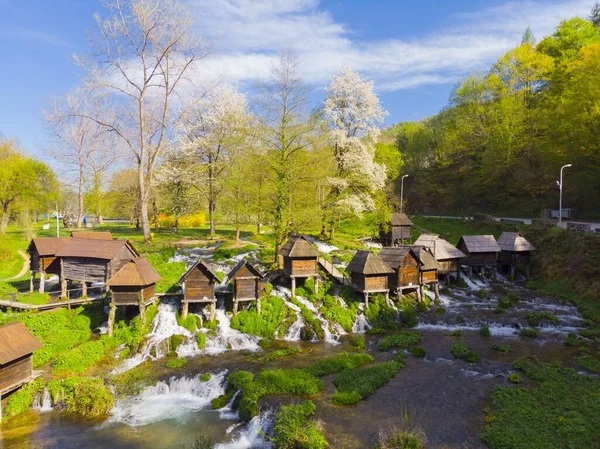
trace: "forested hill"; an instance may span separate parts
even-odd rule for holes
[[[565,170],[563,205],[577,210],[577,216],[598,218],[600,212],[600,19],[574,18],[560,23],[553,34],[537,42],[528,29],[519,45],[501,57],[486,73],[469,76],[454,89],[445,108],[437,115],[419,122],[408,122],[395,125],[382,133],[382,141],[389,144],[393,141],[404,156],[404,172],[410,175],[405,184],[405,196],[410,212],[468,213],[481,212],[535,216],[544,208],[557,208],[559,192],[556,181],[562,164],[574,164]]]

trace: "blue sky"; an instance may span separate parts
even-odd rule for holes
[[[545,0],[513,2],[496,0],[476,1],[423,0],[419,1],[313,0],[185,0],[195,16],[198,34],[212,45],[211,55],[205,60],[207,72],[224,78],[245,90],[255,82],[265,79],[279,51],[292,48],[299,54],[303,75],[314,89],[312,99],[319,101],[330,76],[344,65],[348,65],[374,81],[383,105],[390,112],[386,124],[424,118],[437,112],[445,105],[452,87],[466,74],[486,69],[502,53],[518,43],[528,25],[538,39],[551,32],[559,21],[576,15],[587,16],[595,0]],[[45,139],[42,112],[52,95],[59,95],[75,88],[83,74],[72,61],[72,54],[88,52],[88,38],[95,31],[94,12],[104,12],[98,0],[0,0],[0,134],[17,139],[26,151],[41,157]]]

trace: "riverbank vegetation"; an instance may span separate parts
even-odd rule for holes
[[[312,418],[315,412],[316,407],[312,401],[308,400],[301,403],[293,405],[284,405],[276,412],[273,434],[271,441],[273,449],[323,449],[329,447],[321,429],[321,424],[316,421]]]

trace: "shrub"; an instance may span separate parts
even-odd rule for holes
[[[201,327],[201,320],[199,316],[193,314],[189,314],[184,320],[179,312],[176,317],[177,319],[177,324],[182,327],[186,329],[191,333],[194,333],[197,329]]]
[[[578,366],[588,371],[596,373],[600,373],[600,361],[590,355],[583,355],[576,358],[575,360]]]
[[[501,344],[494,344],[492,347],[493,350],[496,351],[503,353],[509,353],[510,351],[510,347],[509,345]]]
[[[521,376],[519,373],[513,372],[508,375],[508,378],[507,378],[510,383],[517,384],[521,383]]]
[[[485,325],[482,325],[480,329],[480,334],[485,337],[489,337],[491,335],[490,332],[489,326]]]
[[[530,328],[522,328],[520,331],[520,335],[521,337],[530,338],[537,338],[538,336],[538,332],[536,329]]]
[[[184,358],[177,358],[169,360],[165,364],[167,368],[174,369],[179,369],[185,367],[187,364],[187,360]]]
[[[212,377],[210,373],[203,373],[201,376],[201,380],[202,382],[206,382],[210,381],[211,377]]]
[[[574,347],[587,346],[587,343],[576,334],[572,332],[569,332],[565,340],[565,345]]]
[[[499,306],[498,306],[494,309],[494,313],[497,314],[504,314],[506,313],[504,309]]]
[[[384,351],[388,350],[392,348],[408,348],[419,344],[422,338],[420,333],[413,331],[402,331],[382,338],[378,345],[379,350]]]
[[[474,352],[467,348],[467,346],[461,343],[457,343],[452,345],[451,350],[452,355],[456,358],[465,360],[472,363],[480,362],[480,356]]]
[[[502,309],[510,308],[514,306],[519,302],[519,298],[517,294],[513,292],[509,292],[507,295],[502,298],[499,299],[498,307]]]
[[[105,415],[110,411],[114,404],[114,398],[110,390],[104,384],[101,378],[83,378],[75,387],[73,396],[67,395],[65,399],[66,407],[66,412],[88,418],[93,417],[97,417]]]
[[[177,348],[183,343],[183,337],[184,336],[175,334],[171,336],[169,341],[170,345],[170,349],[172,352],[176,352]]]
[[[338,323],[347,332],[352,332],[352,329],[358,307],[358,303],[354,302],[347,307],[343,307],[337,299],[329,295],[323,295],[323,304],[320,309],[322,316],[329,321]]]
[[[368,354],[361,353],[355,354],[342,353],[337,355],[331,356],[320,360],[314,364],[304,368],[304,370],[314,376],[319,377],[340,372],[344,370],[356,368],[371,362],[374,361],[374,357]]]
[[[282,299],[275,296],[270,296],[265,298],[261,298],[261,313],[259,314],[254,305],[250,309],[239,312],[231,321],[231,327],[245,333],[255,335],[266,338],[272,338],[277,328],[287,315],[287,309]]]
[[[373,295],[369,301],[369,306],[364,312],[367,318],[374,326],[388,329],[392,329],[396,327],[396,311],[393,309],[387,306],[384,295]],[[413,308],[412,314],[416,320],[416,313]],[[408,319],[411,312],[407,312],[406,315]]]
[[[196,338],[197,344],[199,349],[204,349],[206,346],[207,337],[205,333],[201,332],[198,332],[196,336]]]
[[[457,329],[449,332],[445,332],[444,334],[445,336],[456,337],[460,337],[463,335],[463,331],[459,329]]]
[[[394,430],[391,435],[385,434],[380,434],[379,442],[376,444],[375,449],[425,449],[427,441],[424,434],[420,431],[400,430]]]
[[[416,346],[417,347],[412,347],[410,350],[411,354],[416,357],[423,358],[426,356],[426,351],[422,347]]]
[[[12,417],[22,413],[30,409],[35,398],[35,396],[42,393],[44,389],[44,380],[38,377],[36,380],[23,386],[9,397],[3,410],[3,414],[7,417]]]
[[[328,443],[323,435],[319,426],[311,417],[315,414],[315,406],[312,401],[308,400],[299,404],[282,406],[276,414],[272,440],[271,441],[274,449],[321,449],[329,447]]]
[[[145,387],[156,384],[158,378],[151,364],[147,363],[144,363],[134,368],[123,373],[111,376],[108,381],[111,386],[113,387],[114,393],[117,398],[125,396],[133,396],[139,394]]]
[[[283,349],[276,350],[263,357],[258,358],[256,362],[266,362],[275,360],[284,357],[297,354],[303,351],[299,348],[288,347]]]
[[[476,296],[481,299],[485,299],[489,298],[489,293],[488,291],[484,289],[481,289],[477,291]]]
[[[531,312],[527,313],[526,318],[529,326],[532,327],[538,326],[542,320],[546,320],[550,322],[557,327],[559,321],[558,317],[552,313],[547,311],[537,311],[535,312]]]
[[[333,382],[336,387],[336,391],[332,397],[332,403],[339,405],[348,405],[353,404],[371,395],[379,388],[391,379],[402,366],[402,364],[396,361],[389,361],[370,366],[343,371],[335,377]]]
[[[359,334],[352,337],[351,344],[354,347],[358,349],[365,349],[367,346],[366,340],[364,336],[365,335]]]
[[[373,328],[366,330],[366,332],[365,333],[369,335],[380,335],[385,333],[386,331],[386,330],[380,327],[373,327]]]

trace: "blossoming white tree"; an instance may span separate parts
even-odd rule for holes
[[[326,207],[329,213],[332,238],[337,219],[344,215],[353,215],[361,217],[363,213],[372,210],[374,206],[373,195],[384,186],[386,178],[386,166],[374,161],[374,147],[380,132],[378,127],[388,113],[380,105],[379,99],[373,90],[373,82],[363,80],[361,75],[345,67],[341,72],[335,75],[327,89],[328,94],[325,100],[324,109],[325,117],[330,127],[330,137],[336,165],[335,176],[328,178],[330,190]]]

